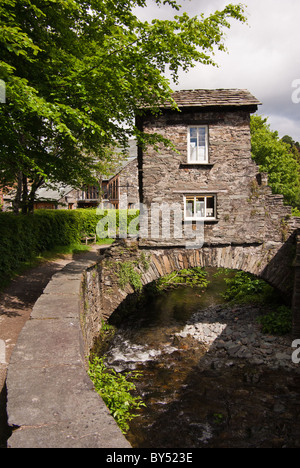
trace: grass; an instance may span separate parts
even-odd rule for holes
[[[33,257],[29,261],[24,261],[18,269],[14,271],[12,275],[8,279],[4,281],[0,284],[0,292],[4,290],[11,282],[13,280],[19,276],[23,275],[32,269],[38,267],[44,263],[54,261],[60,258],[63,258],[67,256],[89,251],[93,244],[86,245],[79,243],[75,243],[70,245],[64,246],[56,246],[55,248],[48,251],[45,251],[40,254]],[[102,239],[96,242],[97,245],[109,245],[113,243],[116,239]]]

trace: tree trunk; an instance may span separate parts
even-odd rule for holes
[[[35,196],[38,189],[42,186],[44,182],[44,178],[42,177],[37,179],[32,183],[32,184],[30,193],[28,199],[28,213],[29,213],[33,214],[34,210],[34,206]]]
[[[22,214],[28,214],[28,180],[26,175],[24,174],[23,173],[22,184],[22,203],[21,201],[22,209]]]
[[[13,211],[15,215],[18,215],[20,210],[22,194],[22,183],[23,175],[21,171],[19,171],[17,181],[17,190],[15,198],[13,201]]]

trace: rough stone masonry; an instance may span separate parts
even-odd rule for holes
[[[145,109],[143,116],[138,119],[139,128],[149,134],[158,134],[168,139],[175,145],[176,151],[161,145],[158,153],[153,147],[148,147],[145,151],[139,150],[140,195],[142,203],[150,210],[153,203],[180,204],[184,214],[184,197],[189,196],[214,195],[216,200],[216,212],[213,220],[205,219],[204,241],[207,245],[233,244],[237,245],[270,243],[282,245],[295,230],[296,222],[291,215],[291,208],[284,205],[282,195],[273,195],[268,183],[267,175],[259,173],[259,168],[251,158],[250,114],[256,111],[260,102],[246,90],[196,90],[194,91],[178,91],[172,95],[180,110],[174,110],[168,105],[161,106],[160,115],[155,115]],[[188,158],[189,146],[189,130],[190,128],[207,127],[207,160],[190,163]],[[142,239],[140,245],[176,246],[185,244],[186,239],[170,238],[172,239],[154,238],[150,235],[147,239]]]

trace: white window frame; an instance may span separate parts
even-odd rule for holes
[[[184,195],[184,220],[189,221],[197,221],[201,220],[210,221],[216,221],[217,219],[217,198],[216,194],[202,194],[200,193],[196,195]],[[204,198],[204,216],[197,216],[196,213],[196,202],[197,198]],[[188,216],[186,208],[186,205],[187,199],[193,199],[193,209],[194,215],[192,216]],[[214,201],[214,205],[213,212],[214,216],[208,216],[209,212],[208,210],[211,210],[211,208],[207,208],[207,199],[213,197]]]
[[[197,126],[192,126],[192,125],[188,127],[188,141],[187,156],[188,154],[187,160],[188,164],[209,164],[209,154],[208,147],[209,139],[208,135],[209,133],[209,129],[207,125]],[[197,129],[197,139],[199,142],[199,135],[198,130],[204,128],[205,130],[205,149],[204,158],[200,160],[199,158],[195,161],[191,159],[191,140],[190,136],[192,127]],[[199,148],[199,145],[197,145],[197,148]]]

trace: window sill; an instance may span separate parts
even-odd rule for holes
[[[214,165],[214,163],[180,163],[179,169],[180,168],[199,168],[203,167],[208,168],[212,168]]]
[[[201,222],[214,224],[219,222],[219,220],[215,218],[206,218],[200,219],[200,218],[198,219],[184,219],[183,223],[187,223],[196,224],[197,222]]]

